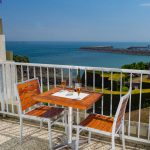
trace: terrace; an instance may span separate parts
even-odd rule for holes
[[[114,116],[117,108],[120,97],[126,93],[128,87],[132,85],[133,89],[128,104],[125,117],[125,129],[126,149],[150,149],[150,103],[149,99],[150,93],[149,79],[150,71],[146,70],[133,70],[114,68],[93,67],[60,65],[46,64],[19,63],[11,62],[0,62],[0,90],[1,94],[0,101],[0,113],[3,117],[0,118],[0,125],[1,123],[0,132],[0,149],[47,149],[47,124],[44,124],[44,130],[39,131],[37,122],[33,122],[26,120],[25,124],[25,128],[24,135],[27,135],[22,145],[19,144],[19,136],[18,107],[18,103],[15,96],[14,89],[14,83],[38,77],[40,82],[41,92],[47,91],[51,89],[52,87],[56,87],[60,85],[61,81],[65,79],[68,87],[74,87],[74,83],[78,80],[82,83],[82,87],[88,90],[97,92],[104,93],[104,95],[100,101],[93,105],[93,107],[85,111],[80,111],[77,109],[73,111],[73,116],[74,132],[78,121],[84,119],[90,112],[97,113],[110,116]],[[93,135],[91,144],[86,143],[80,146],[84,149],[111,149],[110,139]],[[58,121],[57,125],[53,129],[53,133],[56,143],[60,142],[57,137],[62,135],[64,125]],[[118,137],[117,144],[117,149],[121,149],[121,143]],[[134,87],[135,80],[138,80],[138,85]],[[83,132],[83,138],[87,138],[87,134]],[[77,114],[79,114],[80,118],[77,118]],[[52,105],[50,104],[43,104],[46,105]]]

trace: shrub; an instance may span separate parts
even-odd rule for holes
[[[15,62],[22,62],[29,63],[29,58],[27,56],[23,56],[15,55],[14,54],[13,59]]]
[[[124,86],[122,87],[122,91],[128,91],[130,89],[128,87]]]

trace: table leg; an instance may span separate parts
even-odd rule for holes
[[[74,150],[75,148],[75,139],[73,142],[72,137],[72,132],[73,118],[72,120],[73,116],[72,118],[73,114],[73,108],[72,107],[68,107],[68,119],[67,117],[68,121],[68,126],[67,130],[68,130],[67,138],[63,137],[61,137],[61,141],[63,139],[64,140],[63,143],[64,144],[58,145],[53,149],[62,149],[63,147],[67,147],[68,146],[72,148]]]
[[[73,113],[72,109],[74,108],[70,107],[68,109],[68,144],[72,144],[72,114],[73,116],[72,112]]]

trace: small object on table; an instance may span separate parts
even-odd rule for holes
[[[75,83],[75,87],[74,91],[77,92],[77,88],[80,87],[81,87],[81,83]]]
[[[61,85],[63,89],[64,90],[66,86],[66,81],[64,79],[61,83]]]
[[[79,97],[81,90],[81,83],[75,83],[75,92],[79,93],[78,94],[78,98],[81,98]]]
[[[79,87],[77,87],[76,90],[78,94],[78,98],[81,98],[79,97],[81,90],[81,88]]]

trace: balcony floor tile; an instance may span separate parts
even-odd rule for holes
[[[0,118],[0,150],[48,150],[48,140],[47,142],[48,137],[48,133],[46,129],[45,128],[41,130],[40,131],[39,127],[31,124],[24,124],[24,135],[25,137],[21,146],[19,143],[19,122],[17,121],[4,119]],[[102,141],[91,141],[90,145],[86,143],[81,145],[81,149],[86,150],[109,150],[111,147],[110,143]],[[53,130],[52,135],[53,133],[53,141],[56,145],[57,144],[59,143],[58,136],[62,136],[63,134],[63,133],[59,131]],[[116,150],[121,150],[121,146],[119,145],[117,145]],[[133,149],[139,149],[135,147],[130,147],[132,148],[127,148],[128,150]],[[65,148],[68,149],[70,148]]]

